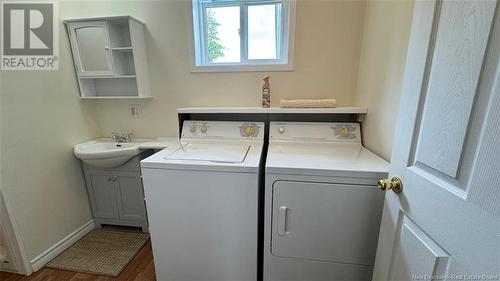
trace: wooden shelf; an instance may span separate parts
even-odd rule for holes
[[[136,78],[136,75],[117,75],[115,76],[81,76],[80,79],[121,79],[132,78]]]
[[[86,96],[84,97],[80,97],[80,99],[85,100],[93,100],[112,99],[127,99],[125,100],[132,99],[153,99],[153,97],[151,96],[147,97],[137,96],[93,96],[95,97],[90,96]]]
[[[178,108],[177,112],[181,114],[202,113],[241,113],[274,114],[364,114],[368,113],[368,109],[365,107],[347,107],[325,108],[279,108],[275,107],[270,108],[252,107],[194,107],[192,108]]]

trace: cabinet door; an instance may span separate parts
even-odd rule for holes
[[[141,177],[140,173],[130,172],[121,172],[116,174],[117,181],[115,182],[116,186],[119,213],[119,218],[125,220],[142,221],[146,221],[146,214],[144,200],[144,196]]]
[[[87,21],[85,22],[76,22],[68,23],[68,32],[69,32],[74,61],[77,71],[80,76],[91,76],[114,75],[113,61],[108,30],[106,21]]]
[[[106,172],[96,171],[89,171],[86,176],[87,178],[87,184],[91,206],[94,217],[99,218],[116,219],[119,217],[118,212],[116,196],[113,178],[112,174]]]

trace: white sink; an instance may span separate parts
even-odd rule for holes
[[[123,164],[141,152],[141,147],[140,149],[141,142],[133,142],[119,143],[109,139],[99,139],[79,144],[74,147],[74,153],[77,158],[90,165],[103,168],[111,168],[119,166]]]

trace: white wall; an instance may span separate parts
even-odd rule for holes
[[[91,219],[91,215],[80,162],[73,156],[72,145],[100,136],[99,126],[94,105],[79,101],[76,97],[75,77],[68,44],[61,26],[60,55],[60,69],[56,71],[0,71],[0,136],[1,184],[5,197],[12,207],[28,257],[31,260]]]
[[[61,6],[62,18],[108,15],[130,14],[144,21],[147,27],[146,42],[154,101],[142,103],[143,111],[143,118],[128,118],[128,107],[131,101],[89,101],[96,104],[103,135],[109,135],[113,130],[130,131],[136,135],[145,137],[166,136],[174,136],[178,133],[176,107],[203,106],[259,106],[261,101],[261,78],[271,74],[271,92],[272,102],[275,106],[279,105],[279,100],[285,98],[337,98],[339,105],[354,105],[355,97],[365,2],[361,1],[345,1],[299,0],[297,4],[295,58],[295,71],[266,73],[260,72],[232,73],[190,73],[188,45],[191,32],[188,27],[188,7],[186,1],[162,1],[85,1],[85,5],[78,1],[64,2]]]
[[[367,106],[369,111],[362,125],[364,145],[387,160],[390,160],[396,119],[398,112],[402,82],[410,31],[412,13],[414,3],[410,1],[387,1],[369,0],[366,7],[363,39],[358,78],[357,99],[356,103],[361,106]]]

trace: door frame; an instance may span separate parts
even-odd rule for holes
[[[10,205],[7,196],[3,190],[0,185],[0,224],[1,226],[0,231],[5,239],[6,246],[8,247],[9,253],[16,270],[16,273],[23,274],[29,276],[32,272],[32,268],[26,254],[25,248],[23,244],[19,229],[13,214],[13,210]]]

